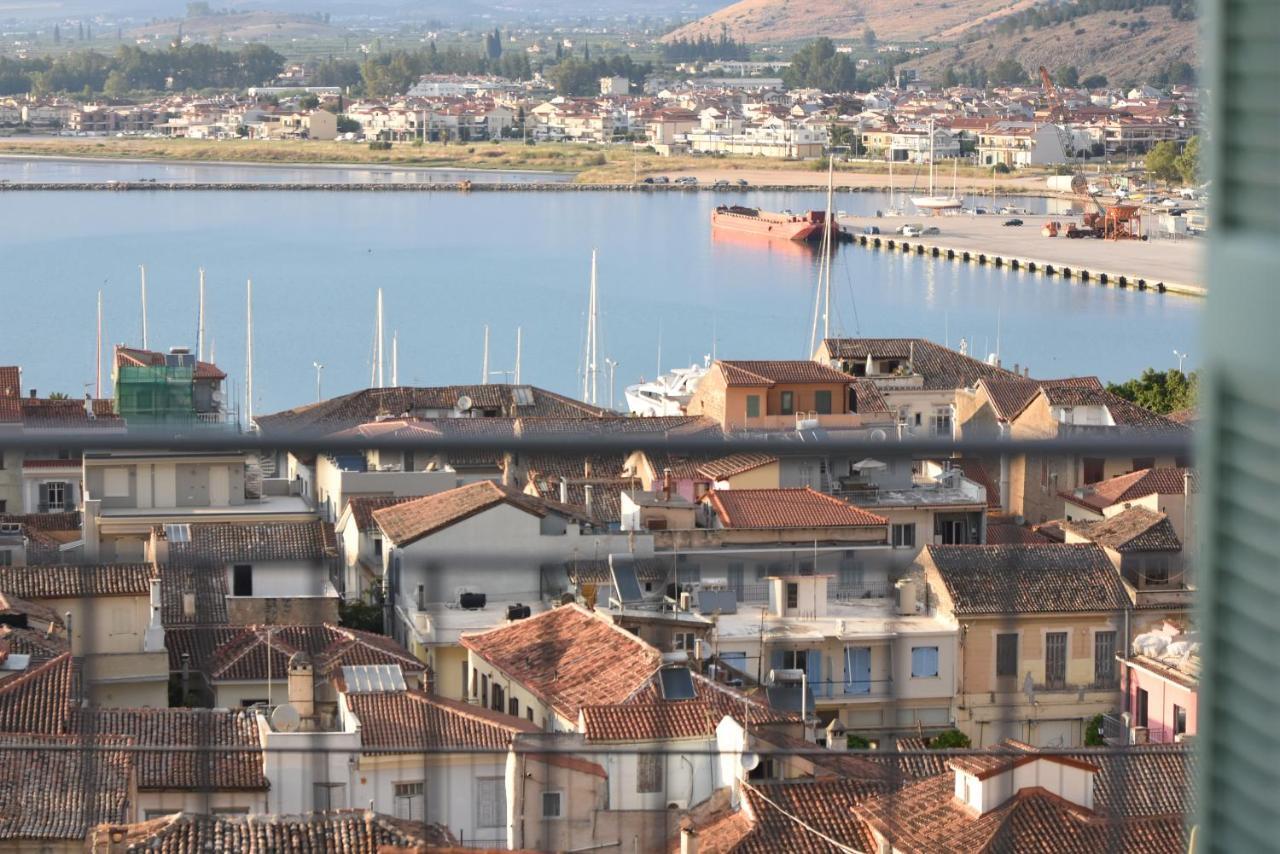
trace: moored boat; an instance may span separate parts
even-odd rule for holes
[[[820,240],[827,218],[825,211],[809,211],[803,214],[795,214],[788,212],[773,212],[755,208],[733,205],[721,205],[712,212],[712,228],[734,231],[768,238],[796,241]]]

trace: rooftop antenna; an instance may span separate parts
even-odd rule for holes
[[[393,330],[392,349],[392,374],[391,379],[393,387],[398,387],[398,330]]]
[[[1001,333],[1002,313],[1002,309],[998,309],[997,316],[997,326],[996,347],[995,351],[997,359],[997,364],[999,364],[1001,353]]]
[[[246,292],[246,380],[245,397],[246,429],[252,429],[253,411],[253,330],[252,307],[252,280],[248,278]]]
[[[313,361],[313,366],[315,370],[316,378],[316,402],[318,403],[322,400],[321,387],[321,378],[322,372],[325,366],[321,363],[317,361]]]
[[[597,273],[597,252],[593,248],[591,259],[591,271],[589,297],[587,331],[584,354],[583,400],[593,405],[597,402],[598,396],[597,382],[598,330]]]
[[[142,332],[142,349],[148,350],[147,299],[147,292],[146,269],[144,265],[139,265],[141,277],[141,310]]]
[[[514,375],[514,383],[519,386],[522,382],[521,376],[522,360],[522,327],[518,326],[516,337],[516,355]]]
[[[204,361],[205,323],[205,272],[203,268],[198,268],[199,279],[198,292],[198,319],[197,342],[197,361]]]
[[[489,327],[486,323],[483,328],[483,345],[482,368],[482,384],[489,384]]]
[[[662,356],[663,330],[661,320],[659,323],[658,336],[657,359],[657,371],[654,378],[662,377]]]
[[[99,289],[97,295],[97,337],[96,360],[96,377],[95,398],[101,399],[102,395],[102,325],[103,311],[102,290]]]

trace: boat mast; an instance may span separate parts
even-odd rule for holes
[[[147,303],[146,269],[144,265],[139,265],[141,280],[141,311],[142,333],[142,347],[144,351],[148,349]]]
[[[376,356],[376,385],[379,389],[384,387],[384,338],[383,315],[383,294],[382,289],[378,287],[376,302],[376,338],[375,342]]]
[[[584,352],[583,401],[595,405],[598,398],[597,378],[598,336],[597,266],[597,254],[594,248],[592,252],[586,341]]]
[[[246,429],[252,429],[253,415],[253,330],[252,307],[252,281],[250,278],[247,282],[246,295],[246,370],[245,397]]]
[[[392,372],[391,379],[393,387],[398,387],[398,330],[393,330],[392,349]]]
[[[935,195],[935,156],[934,133],[934,120],[930,117],[929,126],[929,195],[932,199]]]
[[[483,330],[483,345],[482,368],[482,384],[489,384],[489,326],[485,324]]]
[[[97,295],[97,338],[96,361],[96,377],[95,398],[101,399],[102,395],[102,318],[103,311],[102,296],[102,290],[99,289]]]
[[[835,226],[833,204],[834,148],[829,153],[829,169],[826,212],[824,220],[824,229],[822,246],[824,279],[823,340],[830,338],[830,299],[831,293],[830,284],[832,243],[833,231]],[[813,350],[808,354],[812,356]]]
[[[198,270],[199,281],[198,290],[198,318],[197,341],[197,361],[204,361],[205,320],[205,271],[201,267]]]

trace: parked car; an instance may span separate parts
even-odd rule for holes
[[[747,179],[737,179],[736,184],[740,187],[746,187],[749,185]]]
[[[1013,218],[1005,221],[1003,225],[1007,227],[1017,227],[1024,225],[1023,220],[1017,218]]]
[[[670,183],[670,179],[666,176],[653,176],[653,183],[658,184],[666,184]]]
[[[937,235],[941,233],[939,228],[935,226],[931,226],[924,228],[921,232],[922,235]]]
[[[877,235],[881,234],[880,228],[878,226],[870,225],[864,227],[862,233],[868,235]]]
[[[923,229],[919,226],[907,225],[900,229],[902,236],[911,237],[919,236],[923,233]]]
[[[693,176],[682,176],[675,179],[674,183],[680,185],[698,185],[698,179]]]
[[[731,183],[726,180],[717,180],[712,185],[714,189],[727,189],[731,187]]]

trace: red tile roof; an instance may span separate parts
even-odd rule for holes
[[[575,518],[579,514],[572,508],[515,490],[486,480],[374,511],[373,516],[386,537],[398,546],[405,546],[436,532],[501,504],[505,504],[543,518],[554,511]]]
[[[566,719],[576,722],[580,708],[589,705],[605,705],[624,702],[648,681],[662,664],[659,650],[574,603],[558,607],[513,624],[481,633],[461,636],[462,645],[518,682]]]
[[[153,567],[147,564],[87,564],[83,565],[46,565],[38,567],[0,567],[0,590],[28,599],[58,599],[88,596],[149,596],[151,581],[155,574]]]
[[[831,527],[880,527],[888,524],[888,519],[855,507],[840,499],[806,487],[779,489],[744,489],[716,490],[710,493],[708,499],[722,525],[727,528],[808,528]]]
[[[455,748],[506,751],[517,733],[541,731],[539,727],[525,720],[470,704],[412,690],[408,691],[346,694],[348,706],[360,722],[361,742],[366,752],[396,751],[400,748],[419,749]]]
[[[895,339],[856,338],[852,339],[825,339],[823,343],[832,359],[846,363],[851,367],[857,363],[865,363],[869,355],[876,360],[889,359],[901,361],[911,361],[916,373],[922,376],[924,389],[943,390],[973,387],[979,379],[1017,376],[1010,372],[924,339],[899,338]]]
[[[1116,504],[1135,500],[1152,494],[1169,495],[1180,495],[1185,493],[1188,468],[1158,467],[1139,470],[1094,483],[1080,490],[1059,492],[1060,496],[1073,503],[1099,511]],[[1194,492],[1194,476],[1192,488]]]
[[[1137,552],[1181,552],[1182,546],[1166,514],[1152,511],[1140,506],[1133,506],[1105,520],[1091,522],[1066,520],[1061,523],[1064,528],[1103,546],[1122,553]]]
[[[82,464],[82,459],[78,457],[71,459],[25,459],[21,462],[24,469],[51,468],[55,469],[64,468],[79,468]]]
[[[716,726],[724,716],[716,716],[709,704],[695,700],[643,703],[626,703],[598,706],[584,705],[581,710],[586,738],[590,742],[620,742],[695,739],[704,739],[714,732]]]
[[[309,522],[199,523],[190,525],[190,542],[178,547],[183,551],[206,561],[227,563],[237,561],[320,561],[336,555],[336,542],[332,524],[317,520]]]
[[[848,384],[853,380],[847,375],[821,364],[808,360],[719,360],[716,364],[720,367],[728,386],[771,386],[779,383],[792,384]]]
[[[215,680],[266,680],[269,673],[280,674],[286,673],[290,657],[299,651],[311,655],[316,678],[323,678],[335,674],[343,665],[380,664],[397,664],[407,673],[423,673],[425,666],[390,638],[364,631],[328,624],[304,626],[246,626],[212,652],[208,664],[211,678]]]
[[[68,730],[81,735],[125,735],[144,748],[210,748],[207,752],[143,750],[136,753],[137,785],[142,790],[233,791],[257,791],[269,789],[269,784],[264,772],[260,737],[253,712],[240,710],[179,708],[99,708],[73,709]]]
[[[123,833],[127,850],[157,854],[188,854],[207,851],[232,852],[300,852],[304,854],[383,854],[390,851],[420,851],[438,847],[453,850],[458,843],[447,828],[439,824],[397,819],[372,812],[345,810],[301,815],[283,815],[275,814],[240,816],[179,813],[134,824],[125,824],[120,820],[93,828],[87,848],[96,854],[117,850],[110,841],[112,836]]]
[[[373,531],[378,528],[373,515],[374,511],[404,503],[415,499],[415,496],[400,497],[396,496],[354,496],[347,499],[354,523],[359,531]]]
[[[117,346],[115,351],[117,367],[163,367],[166,363],[166,354],[161,352]],[[214,379],[221,380],[226,378],[226,373],[211,362],[196,361],[194,375],[194,379]]]
[[[1034,530],[1028,527],[1011,523],[994,523],[988,522],[986,532],[986,545],[1039,545],[1048,544],[1054,541]]]
[[[1092,544],[1055,544],[1041,545],[928,545],[925,552],[935,566],[950,596],[956,615],[981,615],[1111,611],[1121,611],[1129,604],[1113,565],[1101,548]]]
[[[0,398],[9,399],[21,397],[22,392],[21,385],[21,369],[17,366],[0,366]]]
[[[752,831],[731,849],[735,854],[775,854],[783,851],[796,854],[830,854],[837,849],[808,828],[815,828],[825,835],[856,851],[871,852],[876,850],[869,828],[854,810],[855,806],[882,790],[881,783],[850,779],[824,779],[790,783],[743,783],[745,809],[754,820]]]
[[[0,685],[0,732],[58,734],[66,732],[67,714],[71,704],[78,696],[78,670],[70,654],[66,653],[38,666],[32,667],[22,674]]]
[[[1103,387],[1099,379],[1093,376],[1045,380],[1039,380],[1011,376],[981,380],[993,408],[1000,419],[1005,421],[1012,420],[1028,406],[1042,387],[1066,387],[1102,391]]]
[[[43,850],[48,842],[63,839],[78,846],[96,823],[127,821],[131,813],[130,790],[133,762],[126,740],[105,738],[90,740],[56,736],[16,735],[0,737],[0,839],[19,845],[13,850]]]

